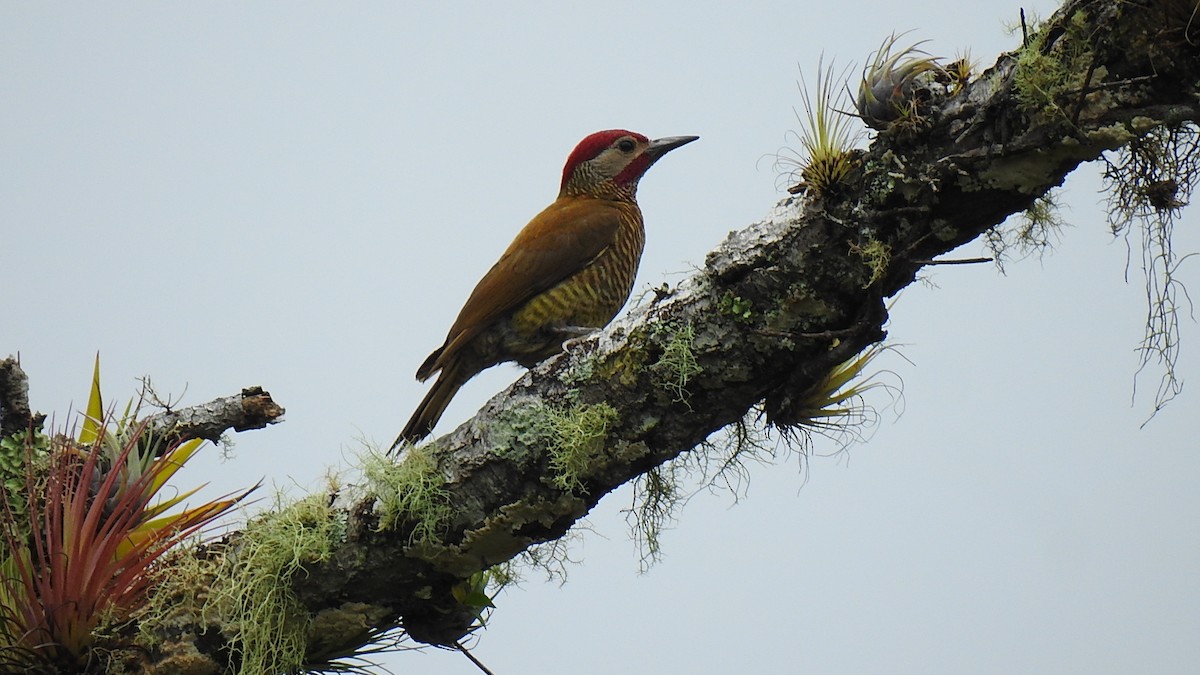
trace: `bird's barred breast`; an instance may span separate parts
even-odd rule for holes
[[[512,316],[512,326],[517,332],[531,335],[541,332],[546,328],[562,326],[600,328],[608,324],[626,302],[631,292],[644,246],[644,233],[639,212],[623,214],[621,227],[614,242],[586,267],[531,300]]]

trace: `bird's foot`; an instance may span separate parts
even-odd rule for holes
[[[564,351],[569,350],[586,338],[598,332],[600,329],[594,327],[576,326],[560,326],[555,328],[563,338],[562,346]]]
[[[558,326],[554,329],[565,337],[583,337],[599,331],[600,329],[595,327],[581,326],[571,326]]]

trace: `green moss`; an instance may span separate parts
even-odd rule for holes
[[[520,573],[515,564],[511,559],[489,568],[490,580],[498,592],[503,589],[512,584],[519,583],[520,579]]]
[[[327,560],[345,537],[345,521],[328,504],[325,495],[314,495],[250,522],[226,552],[208,596],[204,611],[218,611],[238,630],[237,638],[231,643],[242,675],[271,675],[299,670],[304,662],[309,628],[312,618],[299,603],[292,590],[292,579],[308,565]]]
[[[870,273],[869,278],[862,284],[862,288],[868,288],[883,277],[890,263],[892,250],[890,245],[884,243],[872,237],[868,239],[866,243],[861,245],[851,243],[851,252],[857,253],[863,260]]]
[[[12,515],[11,522],[15,524],[24,524],[29,508],[29,488],[26,473],[31,470],[35,476],[44,475],[44,465],[50,453],[49,446],[50,440],[48,435],[40,431],[22,431],[0,439],[0,482],[4,490],[3,496]],[[27,458],[34,463],[31,468],[27,463]]]
[[[1020,233],[1023,239],[1029,240],[1031,231],[1040,231],[1054,229],[1062,226],[1063,224],[1060,214],[1060,208],[1056,200],[1056,193],[1049,191],[1032,203],[1023,213],[1024,226]]]
[[[136,640],[139,645],[151,650],[158,649],[164,635],[173,633],[175,624],[186,625],[218,623],[221,614],[204,600],[220,565],[220,557],[200,555],[194,543],[176,548],[154,568],[154,592],[148,594],[145,601],[136,616],[139,632]]]
[[[554,473],[553,484],[560,489],[572,492],[583,492],[584,481],[593,471],[604,450],[608,429],[619,417],[617,411],[607,403],[588,404],[578,403],[564,408],[545,407],[544,412],[544,428],[549,444],[551,469]]]
[[[580,562],[577,552],[572,552],[572,547],[577,545],[583,537],[576,528],[559,538],[529,547],[521,552],[511,570],[515,570],[518,565],[522,569],[536,570],[545,575],[546,581],[553,581],[562,584],[567,582],[569,567]]]
[[[629,334],[622,349],[607,353],[602,356],[594,352],[580,359],[571,367],[559,374],[559,380],[569,386],[596,378],[617,382],[627,387],[633,387],[644,368],[649,355],[644,347],[647,332],[643,329],[639,329]]]
[[[445,477],[438,468],[435,460],[425,447],[407,449],[402,460],[394,463],[389,457],[372,454],[364,458],[363,469],[369,492],[377,498],[378,527],[382,530],[394,528],[402,524],[411,525],[410,543],[432,543],[442,533],[451,513]]]
[[[559,380],[568,386],[595,378],[618,383],[626,387],[634,387],[645,372],[651,355],[650,343],[665,348],[669,353],[666,359],[674,363],[687,356],[680,350],[687,350],[693,335],[689,326],[682,335],[674,329],[678,322],[672,323],[655,324],[650,330],[638,329],[628,336],[622,349],[616,350],[603,355],[591,354],[567,371],[559,375]],[[662,362],[660,358],[652,367]]]
[[[746,323],[752,319],[754,313],[751,302],[729,291],[722,295],[718,303],[718,312],[724,315],[730,316],[739,322]]]
[[[593,371],[600,378],[616,381],[627,387],[633,387],[637,382],[638,376],[642,373],[649,358],[649,354],[646,349],[630,341],[626,348],[611,354],[604,360],[595,365]]]
[[[1182,264],[1191,254],[1180,255],[1174,248],[1176,225],[1179,221],[1180,210],[1190,202],[1193,189],[1200,181],[1200,137],[1191,125],[1155,126],[1156,122],[1143,116],[1132,119],[1130,127],[1141,134],[1118,152],[1103,158],[1105,163],[1104,182],[1109,214],[1108,222],[1114,237],[1124,237],[1131,252],[1139,249],[1147,309],[1144,335],[1138,348],[1139,362],[1138,377],[1144,376],[1148,366],[1159,371],[1160,379],[1155,388],[1152,417],[1182,391],[1183,382],[1176,369],[1182,343],[1179,316],[1183,309],[1191,310],[1192,303],[1185,286],[1178,277]]]
[[[676,513],[684,498],[676,472],[682,467],[680,462],[671,462],[652,469],[638,478],[634,484],[634,507],[626,517],[632,528],[633,538],[640,552],[639,568],[644,572],[661,559],[661,533],[674,521]]]
[[[659,384],[671,392],[677,402],[685,402],[689,395],[687,386],[692,377],[702,372],[694,353],[695,329],[690,322],[675,329],[663,327],[658,330],[663,333],[667,333],[663,341],[663,352],[653,367],[658,379]]]
[[[1046,113],[1066,115],[1059,103],[1061,94],[1082,87],[1091,57],[1086,33],[1087,19],[1085,12],[1079,11],[1061,26],[1066,35],[1057,34],[1054,26],[1044,24],[1036,25],[1028,43],[1020,51],[1013,77],[1014,92],[1019,103],[1029,109]],[[1052,45],[1045,43],[1052,33],[1057,35]]]
[[[989,230],[985,235],[985,242],[992,254],[999,269],[1003,271],[1005,263],[1012,258],[1012,251],[1016,250],[1018,258],[1033,255],[1039,256],[1050,250],[1058,233],[1066,224],[1062,217],[1056,191],[1049,191],[1040,197],[1034,200],[1028,208],[1018,216],[1016,227],[997,226]]]

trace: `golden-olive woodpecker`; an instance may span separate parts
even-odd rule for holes
[[[651,165],[671,150],[698,139],[695,135],[653,139],[625,130],[608,130],[591,134],[580,142],[566,160],[558,199],[532,219],[519,233],[500,258],[475,287],[450,330],[444,344],[430,355],[416,372],[420,382],[440,372],[438,378],[394,443],[393,449],[404,441],[415,442],[430,433],[458,388],[480,371],[502,362],[515,361],[528,368],[561,351],[564,340],[601,328],[613,319],[631,293],[644,244],[643,217],[635,199],[638,182]]]

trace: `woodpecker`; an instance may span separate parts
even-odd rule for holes
[[[424,382],[435,374],[439,376],[392,446],[393,451],[404,442],[415,443],[430,433],[452,398],[464,383],[486,368],[511,360],[529,368],[561,351],[565,340],[600,329],[608,324],[626,302],[632,290],[645,240],[642,214],[635,199],[638,183],[647,170],[667,152],[693,141],[698,136],[678,136],[651,140],[641,134],[620,129],[596,132],[583,139],[570,154],[563,169],[558,198],[532,219],[519,233],[500,258],[476,285],[449,331],[444,344],[429,355],[417,371],[417,380]]]

